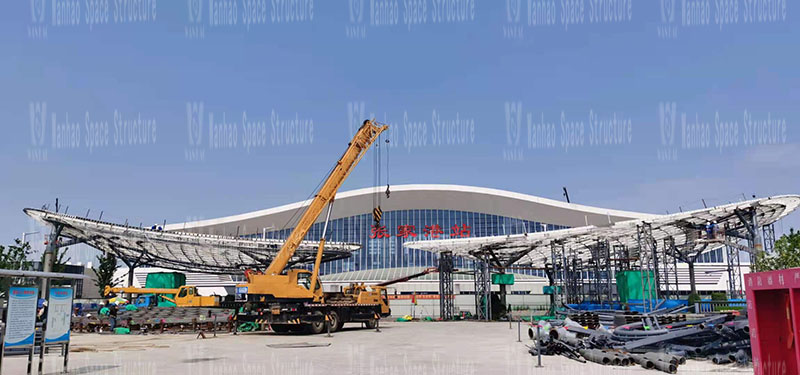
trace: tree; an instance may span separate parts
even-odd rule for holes
[[[783,235],[780,239],[775,242],[774,251],[772,254],[762,252],[757,255],[753,264],[753,271],[760,272],[800,267],[800,232],[790,228],[790,233]]]
[[[96,279],[95,284],[98,288],[100,295],[104,295],[104,291],[107,285],[113,287],[116,283],[114,279],[114,275],[118,267],[117,260],[115,256],[111,253],[97,255],[98,267],[93,269],[96,275]]]
[[[4,269],[21,270],[32,270],[32,264],[28,258],[28,257],[32,252],[30,244],[26,242],[24,243],[19,239],[15,239],[15,244],[7,247],[0,245],[0,268]],[[4,293],[14,280],[11,278],[0,278],[0,292]]]

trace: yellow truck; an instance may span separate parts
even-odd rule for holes
[[[107,298],[112,294],[118,294],[141,295],[151,294],[173,303],[179,307],[219,307],[222,301],[220,296],[201,296],[197,291],[197,287],[185,285],[176,289],[158,288],[115,287],[105,286],[104,294]],[[169,297],[166,295],[172,295],[175,297]]]

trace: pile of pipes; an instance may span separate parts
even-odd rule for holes
[[[533,355],[562,355],[583,363],[589,361],[604,365],[626,366],[639,365],[647,369],[659,370],[668,373],[677,373],[679,366],[686,363],[686,359],[709,360],[716,364],[726,364],[735,363],[746,366],[751,360],[751,354],[748,321],[731,315],[721,315],[698,316],[687,320],[663,325],[658,318],[650,315],[641,315],[639,322],[613,327],[601,325],[594,329],[583,326],[568,317],[563,320],[540,321],[529,329],[529,337],[536,342],[528,351]]]

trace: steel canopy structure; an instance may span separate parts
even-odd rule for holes
[[[51,226],[58,231],[60,236],[72,240],[62,246],[78,243],[85,243],[101,251],[114,254],[130,264],[155,266],[189,272],[200,272],[216,274],[237,274],[248,268],[265,268],[283,245],[283,240],[273,239],[262,239],[155,230],[111,223],[38,209],[25,208],[24,213],[43,224]],[[336,242],[327,242],[323,262],[350,257],[351,252],[360,249],[360,244]],[[289,264],[299,264],[313,261],[317,251],[318,243],[304,240]]]
[[[697,247],[705,247],[710,243],[702,241],[701,237],[707,222],[716,222],[720,228],[726,228],[729,235],[744,228],[741,218],[744,212],[754,212],[756,221],[760,226],[769,225],[789,214],[800,206],[800,195],[784,195],[758,199],[687,212],[665,215],[653,215],[647,218],[622,221],[603,227],[593,225],[560,230],[514,235],[446,240],[432,240],[408,242],[404,246],[411,248],[437,252],[450,251],[455,255],[468,256],[481,260],[488,256],[498,265],[507,267],[518,265],[544,267],[545,263],[551,262],[551,245],[557,244],[572,252],[578,259],[589,260],[591,256],[590,249],[603,243],[637,249],[640,245],[640,232],[645,228],[651,232],[651,240],[660,241],[670,238],[677,244],[688,244]],[[712,246],[724,246],[723,242]]]
[[[800,204],[800,195],[781,195],[669,215],[651,215],[601,226],[590,225],[562,230],[489,237],[408,242],[404,245],[410,248],[471,257],[477,261],[474,273],[476,297],[476,310],[480,319],[489,319],[488,307],[491,293],[490,267],[503,274],[510,267],[526,267],[544,269],[555,292],[551,294],[551,307],[559,306],[563,303],[591,302],[606,305],[620,302],[614,291],[615,275],[622,271],[639,271],[643,296],[652,294],[656,299],[677,297],[680,292],[677,261],[688,264],[691,293],[696,293],[695,262],[703,252],[724,247],[727,251],[728,294],[730,298],[742,298],[744,289],[739,255],[742,251],[754,254],[774,246],[774,231],[772,224],[797,209]],[[501,284],[500,298],[504,306],[505,290]],[[654,305],[653,299],[647,298],[647,304],[651,310]]]

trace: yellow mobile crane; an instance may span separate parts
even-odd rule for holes
[[[390,312],[385,287],[357,285],[346,288],[344,292],[324,293],[319,280],[319,270],[325,244],[325,237],[335,194],[369,148],[388,127],[367,119],[356,133],[349,145],[317,193],[278,253],[264,272],[245,272],[247,284],[236,285],[236,301],[245,303],[237,319],[241,321],[252,321],[269,324],[276,333],[302,329],[312,333],[321,333],[325,328],[325,318],[328,317],[331,331],[339,330],[345,322],[362,322],[373,329],[379,316],[388,316]],[[322,212],[327,204],[328,208],[322,236],[312,271],[301,269],[285,269],[308,231]]]

